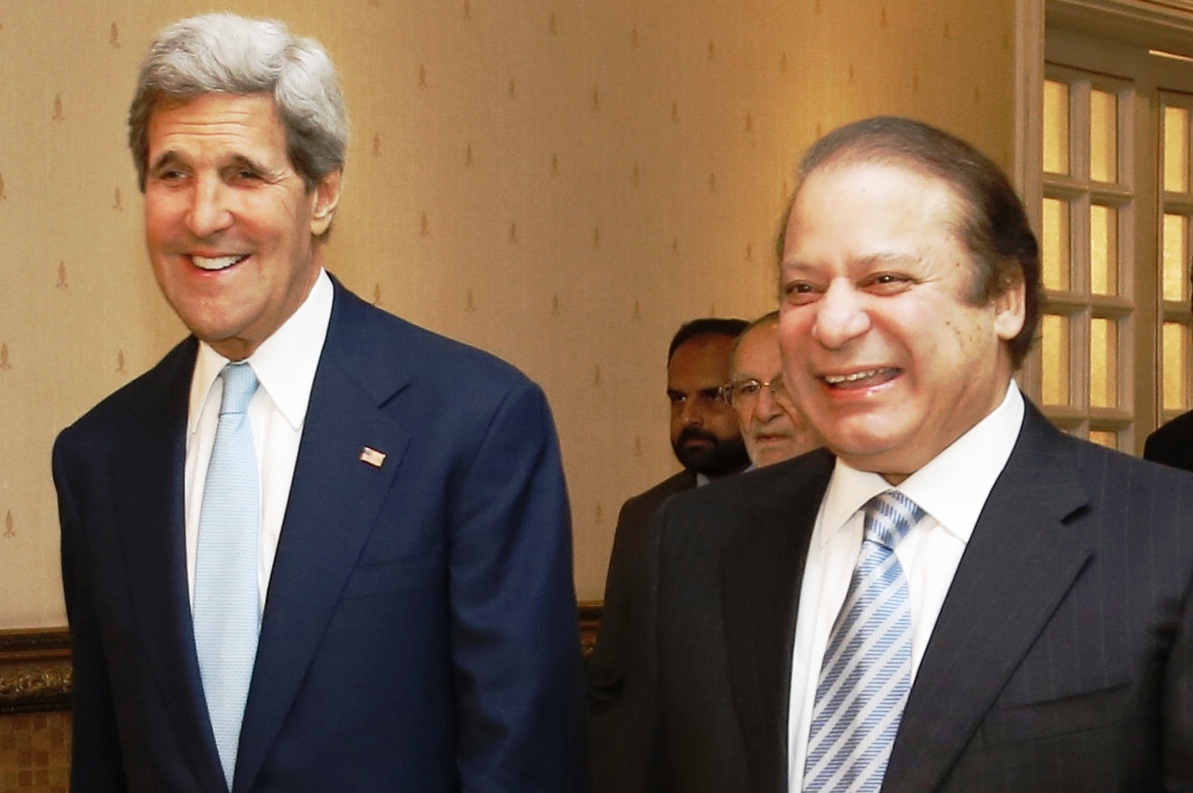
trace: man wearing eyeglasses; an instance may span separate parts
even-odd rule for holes
[[[730,365],[730,380],[722,389],[723,398],[736,412],[743,439],[753,467],[760,468],[801,455],[822,445],[820,438],[802,413],[794,404],[783,386],[778,338],[778,310],[756,320],[739,336],[734,344]]]

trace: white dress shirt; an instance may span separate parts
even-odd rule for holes
[[[860,552],[863,535],[863,506],[871,497],[896,488],[920,506],[926,515],[895,548],[908,582],[912,627],[912,678],[913,682],[940,610],[981,511],[1016,442],[1024,414],[1024,400],[1013,380],[1000,406],[925,465],[895,488],[878,474],[855,470],[838,459],[820,508],[812,536],[801,588],[794,643],[788,726],[789,790],[801,790],[811,719],[823,656]]]
[[[261,506],[258,569],[259,597],[263,609],[288,499],[313,382],[330,321],[334,290],[328,274],[322,271],[303,304],[247,358],[260,384],[248,407],[260,477]],[[185,471],[185,528],[189,590],[193,608],[196,554],[203,489],[216,432],[222,389],[214,386],[222,369],[229,361],[204,342],[200,343],[190,390]]]

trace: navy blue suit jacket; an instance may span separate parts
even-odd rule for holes
[[[315,378],[263,617],[256,664],[245,713],[233,792],[568,791],[584,786],[582,674],[573,584],[569,512],[553,424],[542,391],[513,368],[484,353],[424,331],[368,305],[337,284],[329,330]],[[190,337],[144,375],[109,397],[59,436],[52,459],[62,527],[63,575],[74,655],[74,792],[197,793],[225,790],[201,688],[189,609],[184,541],[183,474],[188,392],[197,345]],[[387,455],[380,468],[359,460],[365,445]]]

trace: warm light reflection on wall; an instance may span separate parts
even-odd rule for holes
[[[1188,308],[1190,292],[1189,206],[1190,200],[1190,101],[1187,95],[1162,94],[1163,110],[1163,173],[1161,257],[1161,298],[1165,301],[1160,341],[1162,408],[1171,414],[1189,409],[1189,374],[1190,332]]]
[[[1133,144],[1119,120],[1133,117],[1133,85],[1099,73],[1049,63],[1045,91],[1043,138],[1045,157],[1041,233],[1043,279],[1048,302],[1041,329],[1040,362],[1044,401],[1052,418],[1078,435],[1085,435],[1112,447],[1133,442],[1129,425],[1134,421],[1132,350],[1123,345],[1133,334],[1135,299],[1133,282],[1120,248],[1130,241],[1122,236],[1134,221],[1133,180],[1124,170],[1131,161],[1126,153]]]
[[[1042,319],[1041,352],[1043,363],[1042,393],[1044,403],[1051,405],[1066,405],[1069,401],[1070,388],[1069,341],[1069,321],[1067,317],[1055,315],[1045,315]]]
[[[1044,127],[1043,165],[1046,172],[1065,174],[1069,174],[1069,86],[1058,81],[1046,80],[1043,93],[1044,107],[1043,123]]]
[[[1043,281],[1046,289],[1064,291],[1070,290],[1069,203],[1058,199],[1045,198],[1043,202],[1041,252],[1042,259]]]
[[[1117,293],[1118,268],[1117,263],[1117,211],[1113,208],[1095,204],[1090,206],[1090,289],[1092,293],[1102,295],[1113,295]]]
[[[1163,373],[1163,409],[1167,411],[1183,410],[1188,405],[1187,379],[1185,375],[1188,353],[1189,331],[1188,326],[1173,322],[1165,322],[1162,329]]]
[[[1115,95],[1106,91],[1092,90],[1090,94],[1090,179],[1102,182],[1116,182],[1118,177],[1117,160],[1118,145],[1117,124],[1118,103]]]
[[[1090,388],[1090,406],[1096,408],[1112,408],[1117,406],[1117,350],[1118,336],[1115,321],[1110,319],[1095,318],[1090,321],[1090,355],[1089,366]]]
[[[1172,192],[1184,192],[1188,190],[1189,158],[1189,111],[1185,108],[1168,106],[1164,111],[1164,190]]]
[[[1184,215],[1165,214],[1163,221],[1162,254],[1162,292],[1164,300],[1184,301],[1186,293],[1186,285],[1189,281],[1187,243],[1188,220]]]

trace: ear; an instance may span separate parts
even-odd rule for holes
[[[1023,280],[1019,279],[1004,290],[1002,294],[995,297],[992,302],[994,310],[994,328],[999,338],[1004,341],[1009,341],[1019,334],[1024,325],[1026,308],[1025,301],[1025,286]]]
[[[313,237],[320,237],[326,233],[330,226],[340,197],[342,178],[342,170],[336,169],[325,175],[312,192],[311,231]]]

